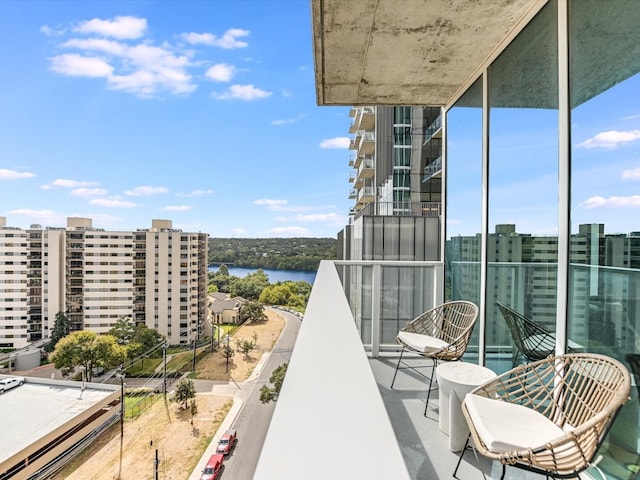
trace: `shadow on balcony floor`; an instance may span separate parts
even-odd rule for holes
[[[439,394],[438,390],[432,391],[426,418],[424,412],[428,382],[422,377],[409,370],[399,370],[393,390],[390,389],[397,359],[392,357],[370,359],[371,366],[393,427],[409,473],[413,479],[451,479],[459,456],[459,452],[450,452],[448,445],[448,436],[439,430],[438,404]],[[500,464],[476,455],[474,451],[469,450],[465,453],[456,477],[461,480],[494,479],[500,478],[502,469]],[[518,480],[545,478],[520,470],[507,467],[506,478]],[[415,365],[426,367],[422,370],[428,375],[431,371],[431,362],[423,359],[415,359]]]

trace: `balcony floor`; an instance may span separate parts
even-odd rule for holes
[[[370,359],[370,363],[409,473],[412,479],[451,479],[460,454],[449,451],[447,435],[440,431],[438,421],[438,404],[439,394],[438,390],[432,391],[426,418],[424,412],[428,380],[407,369],[398,371],[393,391],[390,387],[397,361],[395,357],[383,357],[375,359]],[[461,480],[477,480],[484,474],[484,478],[499,479],[502,471],[501,465],[478,455],[477,459],[474,451],[469,450],[465,453],[456,477]],[[543,477],[518,469],[507,467],[505,478],[520,480],[539,479]],[[430,360],[416,359],[416,365],[425,365],[424,372],[430,375],[431,365]]]

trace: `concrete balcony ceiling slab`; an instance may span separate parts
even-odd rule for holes
[[[552,23],[541,22],[542,29],[529,29],[514,42],[514,38],[548,0],[378,0],[312,0],[317,105],[421,105],[440,106],[449,104],[467,83],[477,76],[484,64],[494,59],[506,44],[513,41],[516,47],[501,56],[504,84],[495,86],[501,93],[498,107],[557,108],[557,77],[541,59],[554,55],[557,34]],[[626,34],[631,26],[640,24],[640,11],[635,0],[618,0],[612,9],[609,2],[589,1],[589,8],[573,10],[570,27],[574,30],[572,41],[575,47],[571,69],[577,81],[572,84],[572,106],[577,106],[640,71],[640,44]],[[612,45],[617,45],[618,55],[601,55]],[[591,58],[605,59],[594,69]]]
[[[523,18],[538,10],[545,0],[513,0],[509,1],[489,0],[402,0],[312,0],[317,101],[319,105],[349,105],[368,104],[391,105],[444,105],[515,28]]]

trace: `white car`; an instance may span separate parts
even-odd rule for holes
[[[8,390],[17,386],[23,385],[24,381],[24,377],[10,377],[6,378],[0,379],[0,394],[1,394]]]

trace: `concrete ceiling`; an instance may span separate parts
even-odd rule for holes
[[[547,0],[312,0],[317,105],[446,105],[477,69],[518,25],[522,19],[537,11]]]

